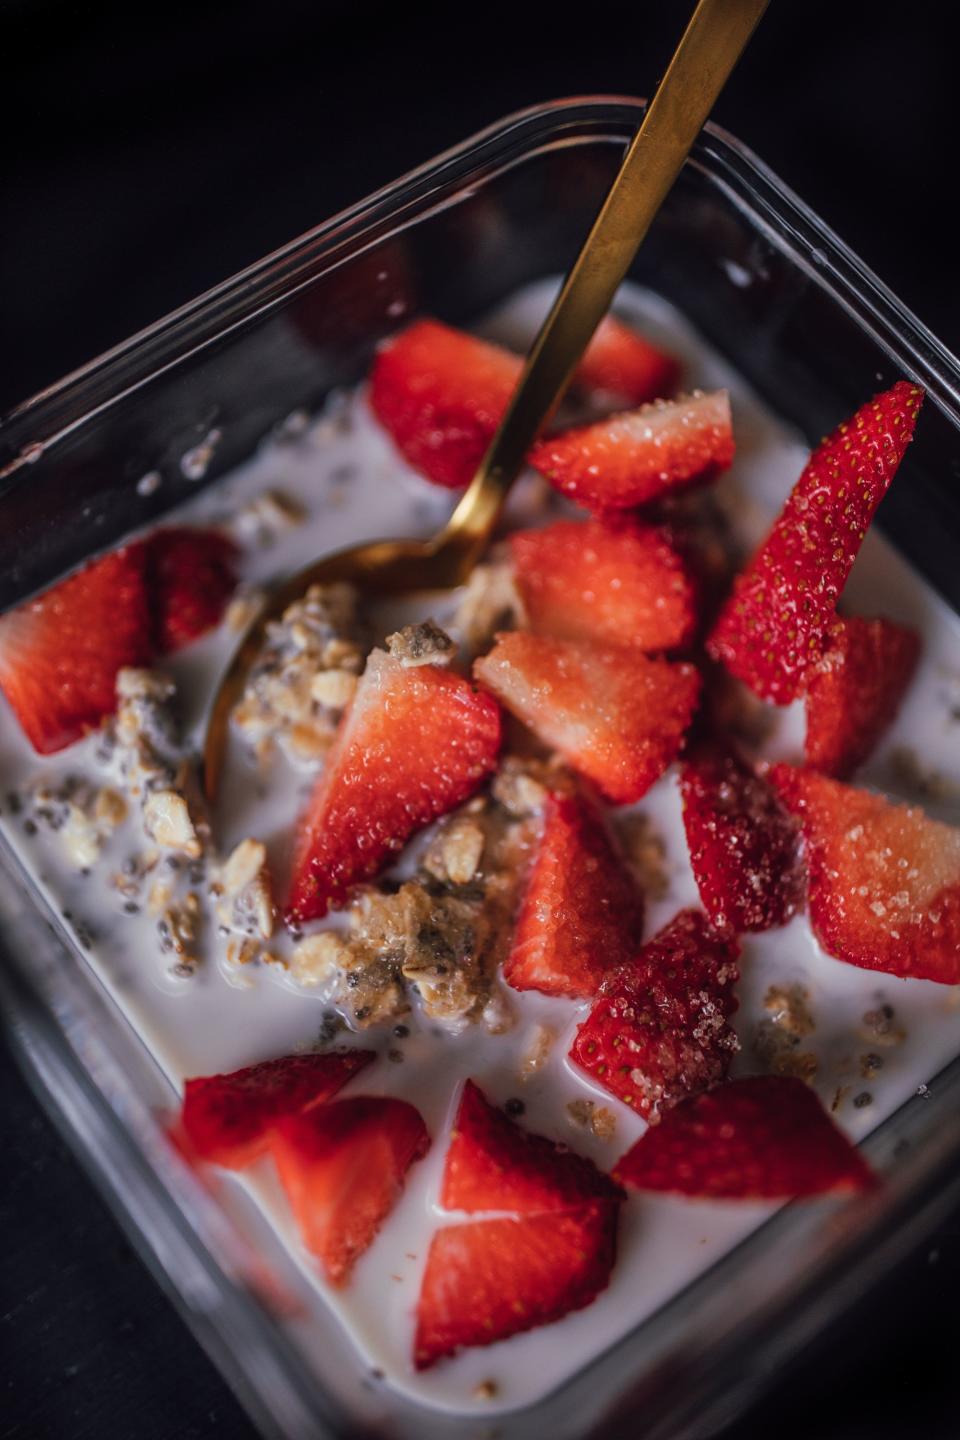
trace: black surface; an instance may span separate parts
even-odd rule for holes
[[[279,0],[269,6],[14,3],[0,6],[8,115],[0,155],[5,214],[0,229],[0,410],[388,179],[513,108],[571,93],[649,91],[686,12],[686,4],[594,4],[577,12],[494,0],[481,8],[328,6]],[[956,241],[947,217],[959,107],[948,5],[920,0],[910,6],[779,0],[718,107],[718,118],[759,151],[954,349],[960,344],[960,294],[954,281]],[[0,1437],[142,1440],[251,1433],[234,1402],[128,1247],[3,1055],[0,1173]],[[783,1440],[943,1440],[957,1435],[953,1356],[960,1253],[960,1215],[918,1256],[821,1352],[730,1433],[729,1440],[775,1434]]]

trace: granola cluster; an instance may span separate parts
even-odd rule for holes
[[[329,748],[344,710],[351,699],[364,664],[365,648],[357,613],[357,596],[353,587],[342,584],[310,587],[305,596],[288,607],[281,619],[268,625],[266,642],[233,715],[234,726],[261,759],[268,759],[276,745],[295,766],[311,769],[321,765]]]
[[[323,987],[331,1000],[357,1029],[372,1026],[407,1013],[414,995],[425,1017],[455,1028],[477,1020],[496,1033],[509,1025],[509,1015],[495,978],[509,935],[526,858],[537,832],[545,790],[531,769],[508,761],[489,796],[478,796],[439,823],[414,876],[393,891],[385,886],[363,888],[347,910],[347,929],[313,934],[297,943],[290,960],[290,976],[303,987]]]

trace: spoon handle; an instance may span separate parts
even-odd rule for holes
[[[697,5],[597,217],[531,349],[512,400],[469,487],[456,508],[439,542],[443,549],[455,551],[459,566],[467,572],[488,540],[507,493],[533,440],[560,400],[593,333],[606,312],[637,251],[723,87],[766,7],[769,0],[700,0]]]

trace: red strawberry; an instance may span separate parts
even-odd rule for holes
[[[422,319],[384,343],[376,356],[370,375],[370,406],[407,461],[430,481],[457,489],[469,483],[502,417],[523,368],[523,359],[500,347],[431,319]],[[673,387],[676,379],[676,363],[613,319],[601,324],[574,377],[581,386],[621,392],[630,403],[640,403]]]
[[[880,736],[892,722],[917,665],[921,640],[916,632],[886,619],[838,619],[831,629],[823,659],[808,674],[805,699],[806,721],[805,755],[809,766],[838,779],[846,779],[870,754]]]
[[[768,783],[729,746],[715,742],[702,745],[682,765],[680,777],[684,823],[692,867],[706,914],[718,931],[760,931],[785,924],[802,902],[803,884],[795,823],[784,813]]]
[[[283,1185],[307,1249],[322,1262],[329,1284],[339,1288],[345,1284],[355,1263],[372,1242],[401,1194],[407,1170],[428,1151],[429,1137],[420,1114],[412,1105],[394,1098],[362,1096],[343,1100],[280,1120],[272,1132],[271,1150]]]
[[[613,848],[600,816],[579,797],[550,795],[546,805],[543,831],[533,860],[503,977],[516,990],[537,990],[548,995],[593,998],[606,971],[634,954],[643,923],[643,896]]]
[[[708,641],[709,652],[763,698],[784,705],[798,696],[810,666],[818,662],[840,596],[867,529],[898,468],[912,435],[924,392],[904,380],[873,399],[833,433],[813,453],[770,533],[737,581]]]
[[[698,700],[700,681],[694,666],[650,658],[634,650],[573,641],[562,641],[518,631],[498,636],[494,650],[474,663],[474,674],[545,743],[555,748],[615,803],[634,802],[645,793],[677,755]]]
[[[545,1138],[523,1130],[487,1101],[474,1082],[467,1080],[451,1134],[442,1183],[440,1202],[445,1209],[469,1213],[507,1211],[523,1216],[568,1211],[594,1200],[616,1201],[621,1198],[618,1188],[588,1160]]]
[[[639,1189],[713,1199],[778,1200],[811,1196],[831,1191],[865,1191],[875,1183],[873,1174],[854,1146],[832,1122],[813,1091],[796,1077],[765,1075],[742,1079],[679,1103],[657,1127],[649,1129],[621,1160],[614,1173],[623,1183]]]
[[[828,954],[860,967],[951,984],[960,983],[960,831],[930,819],[921,810],[889,802],[882,797],[805,770],[777,764],[769,774],[784,804],[800,820],[808,873],[808,909],[815,936]]]
[[[406,460],[429,480],[454,489],[468,484],[494,433],[522,369],[522,361],[505,350],[430,319],[419,320],[383,345],[375,358],[370,377],[370,405]]]
[[[221,532],[183,527],[157,530],[146,540],[148,575],[156,645],[161,654],[177,651],[219,623],[226,605],[236,586],[235,562],[237,547]]]
[[[316,919],[344,900],[351,887],[373,876],[418,829],[464,802],[495,767],[500,741],[500,713],[492,697],[474,691],[467,680],[437,665],[406,667],[395,656],[374,649],[308,806],[296,849],[289,906],[291,920]]]
[[[113,713],[116,703],[115,677],[122,667],[149,664],[151,653],[143,545],[135,544],[105,555],[37,597],[0,617],[0,686],[34,749],[48,755],[71,745]]]
[[[685,645],[696,625],[694,589],[683,561],[660,530],[628,523],[615,527],[599,521],[559,521],[544,528],[515,532],[509,541],[516,583],[532,630],[558,638],[634,646],[643,650],[665,650]]]
[[[634,411],[630,411],[538,441],[530,451],[530,462],[556,489],[593,511],[603,512],[634,508],[696,483],[710,481],[731,464],[735,452],[728,393],[719,391],[708,394],[696,394],[673,401],[658,401]]]
[[[574,383],[584,390],[611,396],[628,405],[638,406],[672,394],[678,385],[681,367],[675,357],[662,351],[615,317],[608,315],[600,324],[574,375]]]
[[[596,1081],[652,1123],[685,1096],[712,1087],[724,1079],[738,1042],[729,1021],[738,1004],[732,989],[738,978],[739,945],[713,931],[700,911],[682,911],[643,948],[635,960],[608,974],[586,1022],[579,1027],[569,1057]]]
[[[231,1169],[242,1169],[254,1162],[268,1147],[270,1129],[279,1119],[325,1102],[336,1093],[351,1077],[375,1059],[374,1052],[351,1050],[321,1054],[289,1055],[228,1073],[186,1080],[181,1123],[192,1150],[199,1158]]]
[[[590,1304],[608,1284],[615,1257],[617,1203],[594,1202],[561,1214],[542,1214],[526,1219],[491,1219],[441,1228],[432,1239],[418,1304],[414,1357],[417,1370],[424,1370],[463,1347],[488,1345],[550,1322]]]

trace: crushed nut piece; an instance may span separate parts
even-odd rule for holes
[[[496,1382],[491,1379],[486,1379],[476,1384],[473,1390],[473,1397],[478,1400],[492,1400],[499,1394],[499,1388]]]
[[[57,834],[69,862],[76,870],[87,871],[96,863],[107,840],[126,817],[127,807],[122,796],[110,788],[96,788],[75,776],[67,776],[58,786],[42,782],[26,795],[33,824],[45,826]]]
[[[399,660],[404,669],[430,664],[446,665],[450,663],[456,651],[456,646],[449,636],[431,619],[422,623],[409,625],[387,637],[385,643],[390,655]]]
[[[325,931],[305,938],[295,946],[290,959],[290,973],[299,984],[310,987],[327,984],[336,976],[341,967],[347,948],[342,937],[337,932]]]
[[[774,985],[768,988],[763,1002],[769,1016],[757,1025],[753,1043],[754,1052],[769,1071],[775,1074],[793,1076],[811,1084],[817,1072],[818,1062],[815,1053],[800,1050],[801,1040],[814,1032],[815,1023],[808,1004],[809,995],[806,989],[798,984],[788,986]]]
[[[311,683],[311,698],[320,705],[333,710],[343,710],[349,703],[357,687],[358,677],[354,674],[344,670],[326,670],[315,675]]]
[[[903,1043],[906,1038],[906,1031],[895,1022],[895,1011],[891,1005],[884,1003],[864,1013],[858,1032],[862,1039],[884,1048],[896,1047]]]
[[[596,1138],[606,1141],[612,1139],[616,1132],[616,1116],[610,1109],[601,1106],[596,1108],[591,1119],[591,1129]]]
[[[233,851],[211,886],[212,894],[221,897],[215,907],[218,921],[231,932],[247,936],[255,935],[268,940],[274,932],[275,906],[265,847],[259,842],[248,838],[240,843]]]
[[[554,1033],[544,1025],[537,1025],[532,1028],[531,1037],[520,1066],[520,1079],[525,1081],[531,1078],[542,1069],[549,1057],[555,1038]]]
[[[236,593],[228,605],[224,617],[227,627],[236,634],[245,632],[253,622],[264,601],[264,592],[256,589],[244,589]]]
[[[273,543],[280,534],[303,523],[306,516],[305,510],[296,500],[277,490],[268,489],[239,509],[232,518],[231,527],[236,537],[243,543],[263,546]]]
[[[508,559],[495,557],[491,562],[476,566],[469,577],[452,624],[470,655],[477,655],[487,650],[498,632],[515,628],[524,622],[524,608],[514,581],[513,569]]]
[[[466,885],[473,879],[479,867],[484,848],[485,838],[483,827],[474,820],[465,817],[456,821],[441,831],[425,857],[424,866],[430,874],[440,881],[448,881],[455,885]]]
[[[193,860],[202,855],[202,848],[190,815],[185,796],[173,790],[157,790],[147,795],[143,808],[144,827],[148,836],[164,848],[181,852]]]
[[[514,756],[508,756],[504,760],[491,786],[491,793],[495,801],[513,818],[522,819],[539,816],[546,801],[548,791],[563,788],[564,782],[569,783],[568,778],[547,764]]]
[[[616,1118],[612,1111],[588,1099],[580,1098],[568,1103],[566,1108],[572,1122],[581,1128],[588,1128],[595,1137],[602,1140],[610,1140],[616,1132]]]

